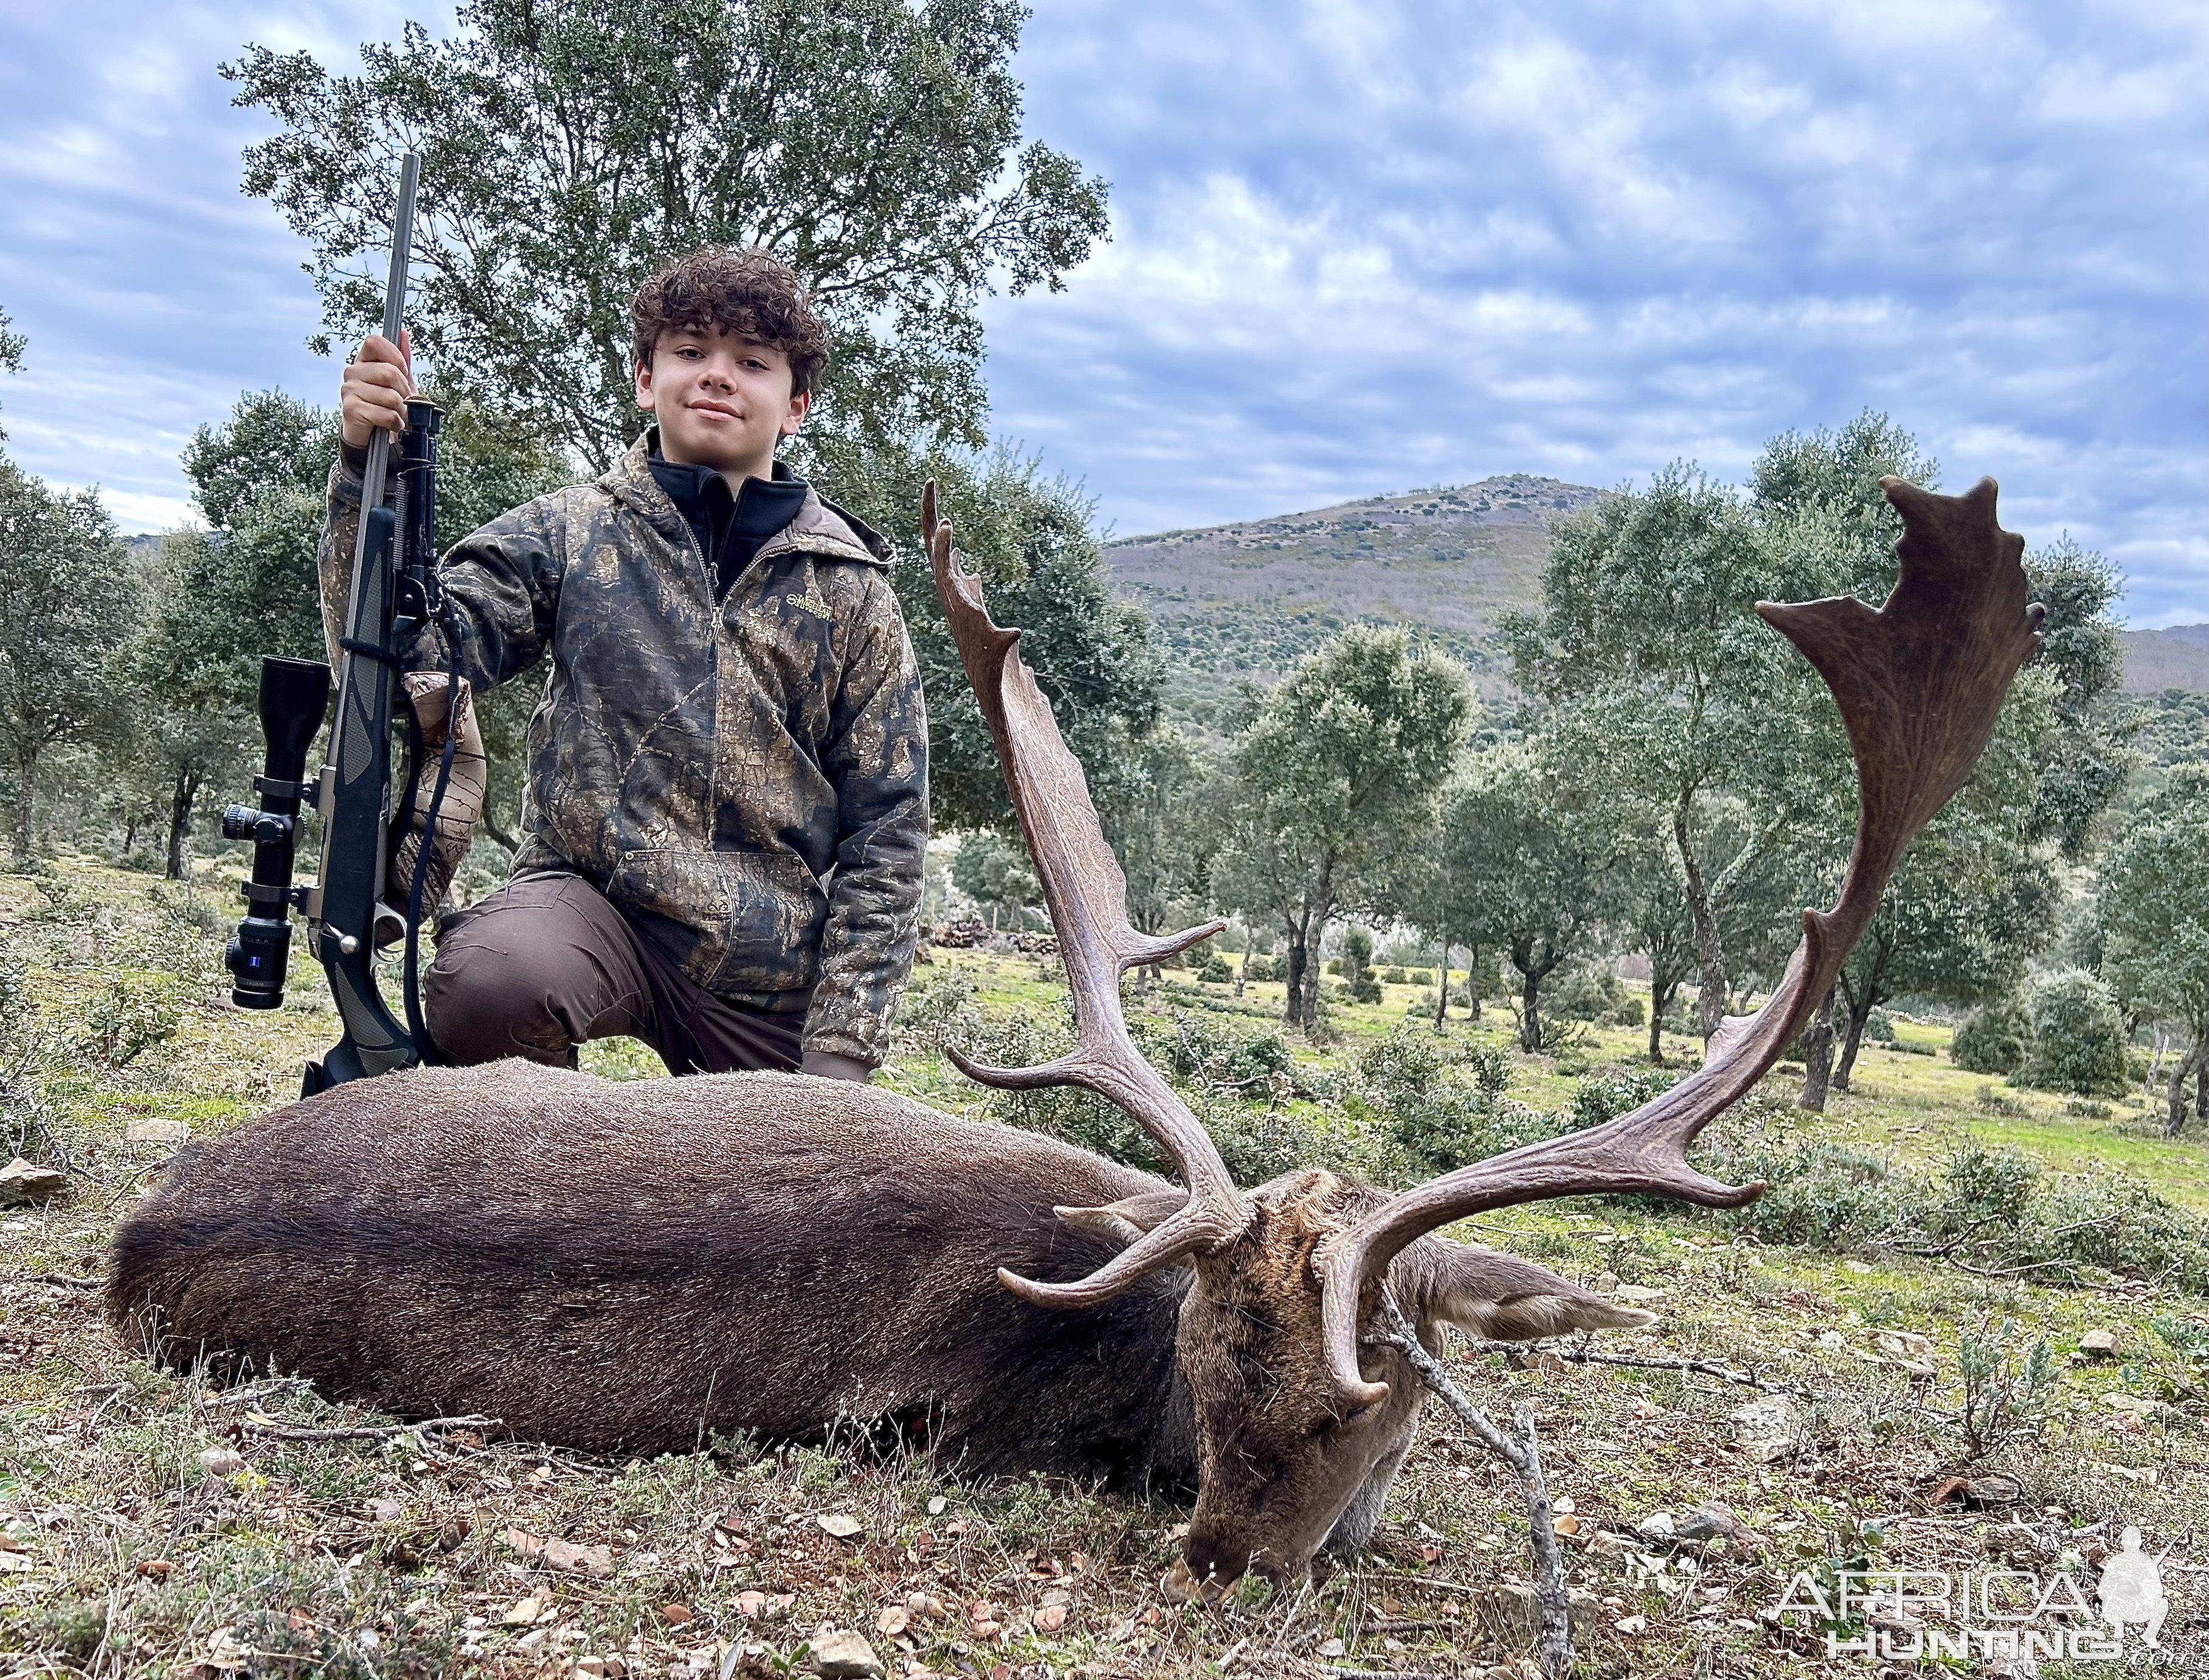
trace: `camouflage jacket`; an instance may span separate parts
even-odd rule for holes
[[[804,1046],[879,1065],[915,947],[926,834],[927,734],[918,669],[888,575],[882,541],[813,492],[720,599],[691,528],[648,469],[648,436],[593,484],[555,491],[497,519],[451,547],[440,567],[449,609],[457,610],[461,673],[481,690],[513,678],[550,654],[547,687],[529,724],[527,783],[516,873],[566,870],[587,877],[706,989],[729,1000],[777,1010],[809,1009]],[[359,512],[361,477],[341,459],[333,470],[320,563],[326,625],[342,622]],[[426,627],[404,652],[409,668],[444,669],[450,651],[440,625]]]

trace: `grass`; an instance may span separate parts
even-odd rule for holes
[[[1187,1510],[1033,1481],[963,1485],[922,1460],[725,1441],[694,1455],[619,1464],[466,1433],[418,1435],[282,1383],[228,1391],[129,1359],[100,1320],[96,1287],[108,1234],[172,1146],[127,1141],[132,1121],[178,1119],[204,1137],[283,1101],[335,1031],[316,974],[302,971],[285,1011],[256,1016],[221,1005],[212,956],[221,904],[205,879],[187,897],[135,875],[66,861],[51,881],[0,877],[0,933],[31,999],[1,1060],[11,1143],[69,1168],[69,1195],[0,1220],[0,1675],[763,1675],[804,1671],[822,1629],[860,1631],[893,1675],[1122,1676],[1525,1675],[1527,1645],[1492,1589],[1527,1577],[1525,1522],[1508,1474],[1434,1407],[1369,1556],[1285,1603],[1252,1592],[1215,1613],[1168,1606],[1157,1590]],[[1454,1374],[1490,1411],[1534,1409],[1554,1493],[1574,1502],[1573,1584],[1589,1596],[1580,1671],[1587,1677],[1871,1675],[1874,1665],[1827,1658],[1817,1630],[1771,1615],[1795,1572],[1863,1556],[1912,1569],[2074,1568],[2090,1593],[2101,1551],[2128,1522],[2173,1551],[2164,1653],[2134,1651],[2127,1674],[2197,1674],[2209,1665],[2209,1301],[2119,1277],[2096,1289],[2046,1287],[1871,1248],[1845,1255],[1760,1243],[1712,1215],[1580,1200],[1499,1211],[1460,1230],[1595,1285],[1657,1291],[1658,1326],[1598,1344],[1658,1359],[1709,1359],[1813,1394],[1776,1457],[1747,1450],[1732,1417],[1750,1390],[1696,1373],[1456,1354]],[[1867,1047],[1855,1090],[1823,1118],[1787,1119],[1790,1083],[1774,1076],[1761,1122],[1933,1171],[1967,1140],[2021,1149],[2051,1174],[2132,1173],[2184,1207],[2204,1209],[2201,1140],[2164,1140],[2140,1111],[2067,1117],[2059,1100],[2003,1089],[2019,1112],[1986,1113],[1977,1077],[1932,1058]],[[940,950],[919,973],[906,1047],[885,1078],[929,1101],[986,1119],[1006,1112],[948,1066],[939,1044],[1056,1029],[1064,994],[1050,959]],[[1195,1077],[1190,1101],[1217,1125],[1277,1124],[1395,1172],[1359,1062],[1405,1021],[1414,988],[1390,987],[1379,1006],[1335,1006],[1329,1045],[1292,1044],[1295,1089],[1245,1103]],[[2056,1373],[2023,1424],[1979,1463],[1962,1462],[1960,1352],[2008,1322],[2012,1365],[2044,1339]],[[1183,1017],[1248,1037],[1271,1031],[1280,988],[1202,986],[1177,974],[1129,999],[1138,1031],[1163,1044]],[[117,1068],[85,1052],[85,1011],[121,975],[177,1011],[174,1034]],[[1562,1059],[1510,1053],[1508,1097],[1541,1109],[1568,1107],[1584,1068],[1632,1062],[1643,1032],[1594,1027]],[[1635,1538],[1641,1520],[1712,1500],[1730,1507],[1750,1538],[1670,1550]],[[638,1046],[592,1046],[586,1064],[614,1077],[658,1075]],[[1994,1473],[2015,1478],[2016,1501],[1976,1509],[1943,1493],[1957,1473],[1997,1491]],[[1509,1021],[1452,1024],[1448,1047],[1506,1047]],[[2080,1348],[2092,1329],[2115,1333],[2112,1359]],[[286,1438],[332,1427],[370,1431],[342,1441]],[[1903,1022],[1903,1035],[1939,1046],[1938,1028]]]

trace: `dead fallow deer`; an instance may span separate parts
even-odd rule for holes
[[[1697,1074],[1609,1125],[1510,1151],[1394,1196],[1310,1168],[1243,1191],[1196,1119],[1133,1045],[1119,1005],[1121,976],[1207,937],[1219,923],[1165,939],[1136,933],[1079,766],[1008,631],[994,625],[928,498],[929,554],[969,676],[988,719],[1062,947],[1078,1029],[1073,1051],[1040,1068],[960,1067],[996,1088],[1086,1087],[1138,1120],[1175,1165],[1180,1186],[1025,1131],[954,1119],[884,1089],[763,1073],[623,1084],[524,1064],[403,1071],[322,1093],[185,1153],[115,1239],[108,1311],[126,1335],[171,1362],[214,1357],[306,1375],[326,1391],[412,1416],[490,1413],[514,1434],[611,1455],[689,1449],[719,1435],[817,1439],[844,1419],[906,1425],[960,1473],[1036,1472],[1196,1487],[1196,1508],[1166,1590],[1212,1599],[1252,1568],[1278,1581],[1302,1576],[1317,1550],[1361,1547],[1412,1437],[1424,1394],[1402,1353],[1378,1341],[1384,1288],[1430,1346],[1448,1323],[1486,1336],[1526,1337],[1646,1321],[1534,1265],[1432,1234],[1482,1209],[1586,1192],[1654,1192],[1724,1208],[1755,1197],[1691,1168],[1686,1145],[1773,1064],[1833,980],[1911,837],[1968,777],[2036,633],[2014,536],[1998,529],[1992,481],[1954,499],[1887,480],[1905,522],[1899,584],[1880,611],[1850,598],[1759,609],[1825,675],[1845,720],[1860,773],[1860,832],[1837,909],[1805,914],[1803,944],[1764,1010],[1727,1023]]]

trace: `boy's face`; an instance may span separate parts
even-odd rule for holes
[[[788,356],[779,348],[718,329],[672,329],[659,335],[651,363],[635,369],[637,405],[659,418],[663,457],[670,461],[705,465],[730,476],[771,477],[773,451],[780,437],[796,435],[810,406],[810,393],[794,393]]]

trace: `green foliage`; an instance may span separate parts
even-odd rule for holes
[[[2126,1027],[2109,986],[2085,970],[2071,969],[2051,974],[2035,986],[2030,999],[2032,1045],[2015,1078],[2022,1085],[2087,1096],[2116,1095],[2127,1084]]]
[[[18,866],[28,861],[34,849],[34,795],[40,760],[53,747],[101,733],[120,736],[128,728],[105,670],[136,622],[141,606],[140,591],[110,516],[91,491],[57,493],[0,458],[0,755],[16,778],[14,848]]]
[[[1382,1000],[1381,981],[1374,975],[1371,961],[1375,943],[1370,931],[1362,927],[1353,926],[1345,930],[1340,954],[1333,965],[1333,972],[1344,980],[1346,997],[1353,1003],[1376,1004]]]
[[[1218,984],[1231,983],[1235,978],[1236,971],[1234,965],[1225,954],[1214,951],[1206,957],[1197,978],[1202,982]]]
[[[1614,1068],[1588,1074],[1580,1079],[1575,1089],[1570,1112],[1571,1129],[1580,1130],[1602,1125],[1647,1102],[1676,1083],[1681,1075],[1668,1071],[1652,1068]]]
[[[2178,765],[2162,789],[2132,813],[2100,866],[2098,913],[2104,944],[2104,970],[2123,1006],[2138,1018],[2182,1021],[2198,1041],[2209,1037],[2209,762]]]
[[[166,980],[148,981],[124,975],[111,981],[96,993],[84,1011],[86,1032],[79,1041],[80,1052],[110,1069],[128,1066],[149,1050],[169,1041],[177,1033],[181,1017],[172,984]]]
[[[2031,1019],[2023,999],[2012,993],[1993,999],[1973,1012],[1953,1034],[1948,1053],[1956,1065],[1972,1072],[2012,1075],[2023,1065],[2031,1046]]]
[[[1041,889],[1026,850],[990,830],[965,837],[952,863],[952,884],[980,906],[994,927],[1020,927],[1024,909],[1042,904]]]
[[[1586,953],[1619,906],[1616,879],[1610,867],[1622,844],[1610,813],[1592,799],[1570,757],[1548,741],[1504,742],[1479,755],[1445,796],[1438,867],[1426,897],[1449,905],[1454,933],[1486,950],[1499,951],[1518,972],[1523,1006],[1521,1047],[1532,1052],[1545,1047],[1539,999],[1541,984],[1556,970]]]
[[[1000,451],[983,458],[948,447],[920,452],[889,440],[858,446],[834,438],[816,441],[817,483],[889,540],[902,558],[891,573],[929,699],[931,820],[941,829],[994,828],[1012,834],[1014,822],[992,741],[953,641],[932,574],[921,555],[918,511],[923,486],[932,478],[966,567],[984,582],[992,616],[1022,629],[1021,655],[1050,701],[1062,735],[1084,768],[1109,834],[1127,850],[1126,834],[1179,810],[1194,765],[1176,761],[1177,741],[1158,740],[1163,655],[1141,611],[1113,594],[1098,561],[1091,504],[1068,482],[1043,475],[1033,460]]]
[[[2040,1169],[2031,1159],[2013,1149],[1990,1149],[1975,1143],[1953,1154],[1945,1173],[1948,1199],[1935,1223],[1936,1227],[1965,1233],[1989,1221],[2014,1226],[2024,1219],[2040,1184]]]
[[[1301,983],[1287,1000],[1287,1018],[1309,1030],[1317,1022],[1316,945],[1339,909],[1384,898],[1431,831],[1436,791],[1466,737],[1473,699],[1464,670],[1442,655],[1414,650],[1399,632],[1354,628],[1302,664],[1261,701],[1233,748],[1234,783],[1212,886],[1223,905],[1281,925]]]
[[[1025,10],[1004,0],[642,0],[617,8],[473,0],[448,39],[410,25],[402,41],[364,45],[359,75],[332,75],[310,55],[256,45],[223,69],[240,104],[273,117],[278,132],[246,151],[245,190],[272,201],[309,245],[328,330],[350,337],[378,317],[391,189],[402,147],[423,153],[422,203],[414,233],[417,343],[448,386],[525,411],[538,429],[603,469],[641,428],[632,395],[627,299],[658,262],[703,244],[772,249],[810,279],[831,322],[836,350],[822,396],[822,423],[849,435],[980,439],[980,300],[996,286],[1056,285],[1105,232],[1104,186],[1065,155],[1019,139],[1019,89],[1008,67]]]
[[[2019,1327],[2006,1318],[1995,1325],[1982,1320],[1959,1330],[1957,1365],[1962,1401],[1954,1420],[1967,1464],[1979,1462],[2019,1435],[2037,1433],[2058,1373],[2056,1359],[2046,1338],[2037,1339],[2020,1363],[2012,1355]]]

